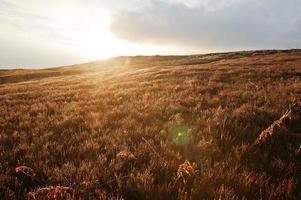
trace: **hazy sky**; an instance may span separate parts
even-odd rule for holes
[[[185,54],[237,50],[283,48],[301,48],[301,0],[295,0],[25,0],[0,0],[0,68],[33,67],[44,67],[80,63],[119,55],[154,54]]]

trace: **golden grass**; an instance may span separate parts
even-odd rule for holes
[[[268,165],[246,162],[244,155],[253,144],[261,132],[282,115],[293,102],[301,99],[301,50],[289,51],[261,51],[187,56],[153,57],[121,57],[107,61],[96,62],[70,67],[34,71],[22,70],[0,72],[0,166],[0,199],[16,199],[22,183],[14,178],[14,171],[16,166],[24,165],[44,173],[48,176],[48,186],[60,185],[72,188],[76,199],[296,199],[301,198],[300,171],[300,159],[283,160],[275,156]]]

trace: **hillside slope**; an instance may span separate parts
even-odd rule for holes
[[[13,199],[35,189],[15,177],[15,167],[24,165],[45,174],[48,178],[44,186],[56,185],[67,186],[74,189],[75,198],[92,199],[227,199],[301,199],[301,159],[296,156],[289,159],[282,159],[276,155],[265,163],[249,160],[248,153],[261,132],[282,115],[296,101],[301,100],[301,51],[297,50],[287,51],[254,51],[185,56],[119,57],[104,61],[99,61],[73,66],[40,70],[14,70],[0,71],[0,156],[2,160],[0,166],[0,199]]]

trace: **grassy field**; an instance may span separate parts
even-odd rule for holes
[[[246,155],[262,131],[284,114],[287,109],[297,100],[301,100],[301,51],[296,50],[288,51],[258,51],[186,56],[120,57],[108,60],[58,68],[38,70],[0,70],[0,199],[16,199],[22,183],[15,176],[15,167],[25,165],[47,175],[46,186],[67,186],[74,189],[76,199],[248,199],[301,199],[301,159],[282,159],[276,155],[267,163],[246,161]]]

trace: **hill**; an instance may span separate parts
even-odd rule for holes
[[[301,199],[300,157],[294,146],[288,151],[289,157],[272,154],[262,160],[257,158],[264,154],[265,146],[257,148],[256,143],[262,132],[285,113],[294,103],[301,100],[301,50],[271,50],[269,51],[249,51],[214,54],[182,56],[150,56],[120,57],[78,65],[39,70],[0,70],[0,199],[24,198],[29,191],[37,191],[39,187],[62,186],[71,188],[75,199]],[[44,175],[45,180],[34,185],[28,179],[16,178],[15,167],[25,165],[36,171],[33,176]],[[288,140],[285,144],[289,148],[292,141]]]

